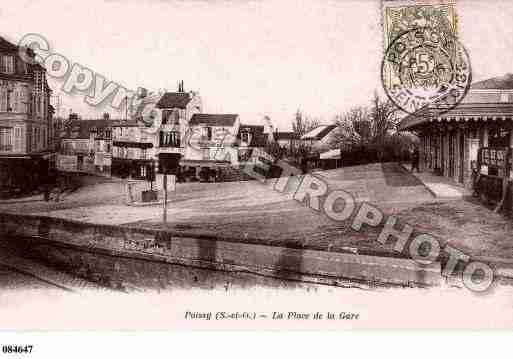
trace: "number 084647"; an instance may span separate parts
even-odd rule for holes
[[[32,352],[33,346],[31,345],[2,345],[2,353],[7,354],[15,353],[18,354],[23,354],[27,353],[28,354]]]

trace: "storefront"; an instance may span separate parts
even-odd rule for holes
[[[0,156],[0,197],[8,197],[19,194],[24,194],[38,189],[44,183],[49,168],[54,165],[54,153],[43,153],[45,154],[12,156]]]

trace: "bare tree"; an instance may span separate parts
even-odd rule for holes
[[[331,146],[337,148],[344,144],[353,145],[366,145],[383,144],[391,133],[396,129],[398,120],[396,116],[397,112],[397,108],[389,101],[384,101],[375,94],[369,107],[357,106],[340,115],[336,116],[337,131],[333,137]]]
[[[292,129],[295,135],[299,137],[303,136],[305,134],[314,128],[320,125],[320,121],[316,119],[312,119],[305,115],[298,109],[295,115],[295,118],[292,124]]]
[[[368,133],[368,112],[366,108],[361,106],[359,107],[353,107],[348,111],[335,117],[335,124],[338,126],[332,138],[331,145],[332,147],[337,148],[344,144],[349,145],[354,145],[363,144],[367,141]]]
[[[370,123],[370,142],[376,144],[383,143],[391,132],[396,130],[399,119],[397,117],[398,108],[389,100],[382,100],[375,92],[372,102],[369,119]]]

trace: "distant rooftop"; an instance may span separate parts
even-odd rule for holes
[[[337,127],[337,125],[320,125],[305,134],[300,138],[303,140],[321,140]]]
[[[236,120],[239,116],[236,114],[194,114],[191,119],[189,123],[191,126],[203,124],[209,126],[230,127],[234,125]]]
[[[513,73],[509,73],[502,76],[492,78],[474,83],[471,85],[471,89],[485,89],[508,90],[513,90]]]
[[[190,93],[182,92],[165,92],[156,105],[159,109],[174,108],[185,109],[187,105],[191,100],[192,98]]]

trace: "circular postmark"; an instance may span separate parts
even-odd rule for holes
[[[471,82],[471,66],[468,54],[463,46],[454,35],[428,27],[420,27],[402,33],[393,40],[386,50],[381,69],[383,87],[389,99],[404,111],[411,114],[415,112],[426,105],[436,103],[437,108],[443,113],[448,111],[458,105],[468,92]]]

